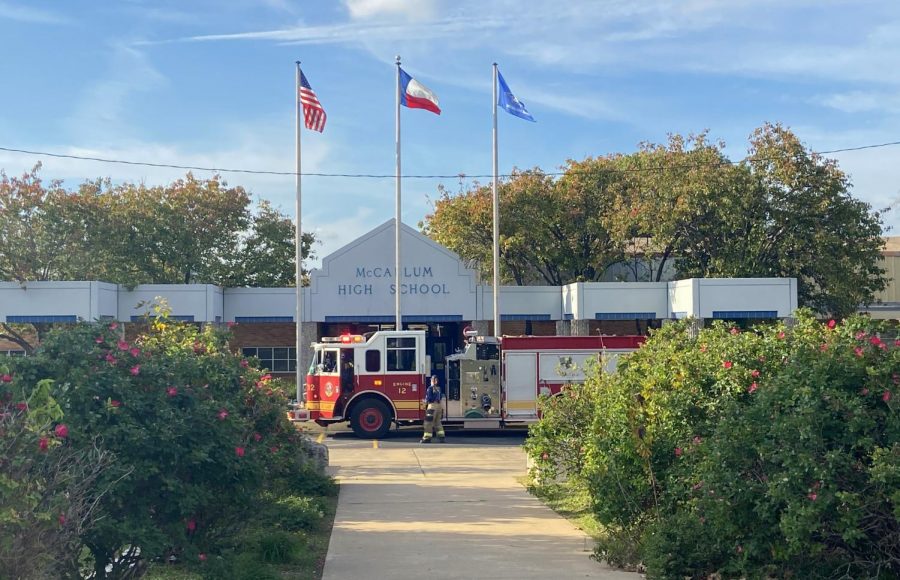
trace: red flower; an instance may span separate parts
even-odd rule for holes
[[[2,374],[4,375],[0,376],[0,381],[7,383],[12,382],[13,379],[11,374]]]
[[[861,394],[864,396],[869,394],[869,389],[864,387],[863,389],[862,387]]]
[[[875,336],[872,336],[869,341],[872,345],[879,346],[882,342],[879,337]]]
[[[864,356],[864,352],[862,348],[857,346],[854,350],[856,356],[858,357],[862,357]]]
[[[60,514],[58,518],[58,521],[60,526],[64,526],[66,522],[66,519],[65,514]]]
[[[226,327],[229,328],[233,328],[237,323],[232,321],[228,321],[226,324]]]
[[[117,342],[117,348],[122,351],[127,351],[130,347],[130,346],[127,341],[121,340]]]
[[[732,368],[733,364],[731,361],[725,360],[722,364],[725,369],[729,369]]]
[[[198,341],[197,341],[193,343],[193,352],[196,354],[202,354],[206,352],[206,346],[202,343]]]
[[[832,319],[828,321],[827,326],[830,330],[831,329],[835,328],[836,324],[836,320]]]
[[[141,353],[141,351],[136,347],[132,347],[129,352],[130,352],[131,356],[136,357],[138,357]]]
[[[47,438],[42,436],[39,440],[39,449],[42,453],[47,451],[49,446],[49,442]]]
[[[110,323],[109,328],[112,330],[116,330],[119,326],[118,322],[117,322],[113,321],[115,322]]]
[[[828,344],[826,343],[822,343],[820,346],[820,351],[824,352],[825,351],[828,349]]]
[[[186,529],[191,533],[195,531],[196,529],[196,521],[193,519],[191,519],[186,522]]]
[[[751,371],[751,376],[755,378],[760,376],[760,371],[755,369]]]
[[[115,364],[116,362],[116,358],[111,354],[113,353],[107,353],[105,357],[105,360],[111,364]]]
[[[676,447],[674,451],[674,453],[676,457],[680,457],[681,456],[683,452],[681,448],[680,447]]]
[[[900,339],[896,339],[894,342],[894,346],[899,347],[900,347]]]
[[[276,446],[273,446],[269,448],[269,449],[271,453],[275,453],[280,449]]]
[[[817,497],[817,496],[816,492],[812,491],[814,492],[809,493],[807,497],[812,501],[816,501]]]
[[[236,456],[241,457],[243,457],[245,453],[245,448],[241,446],[237,446],[236,448],[235,446],[235,452]]]
[[[858,331],[855,336],[855,337],[857,340],[861,340],[865,338],[867,335],[867,333],[863,331]]]
[[[140,365],[136,365],[132,367],[131,367],[130,371],[131,375],[136,376],[140,373]]]
[[[890,391],[886,390],[883,394],[882,398],[885,403],[889,402],[891,399],[892,395]]]
[[[18,411],[23,412],[27,410],[27,403],[25,402],[17,402],[15,406]]]
[[[784,339],[785,337],[785,333],[782,331],[780,331],[777,335],[778,339]]]
[[[198,559],[201,561],[206,561],[207,557],[205,553],[199,553],[198,555]]]
[[[729,330],[732,335],[736,335],[740,333],[739,329],[735,328],[737,327],[733,327]]]
[[[222,408],[217,415],[219,419],[220,420],[224,420],[228,417],[229,413],[226,409]]]
[[[254,433],[253,436],[254,440],[257,442],[261,441],[263,437],[262,436],[262,435],[258,433]]]
[[[171,397],[175,397],[177,395],[178,391],[176,387],[172,386],[171,386],[166,389],[167,396]]]
[[[62,438],[66,438],[69,432],[68,427],[64,424],[60,424],[55,427],[54,432],[57,437]]]
[[[264,383],[268,382],[272,380],[272,378],[271,374],[266,374],[262,376],[261,376],[259,380],[260,383]]]
[[[240,366],[244,368],[246,368],[249,366],[249,362],[245,359],[240,361]]]
[[[101,344],[104,342],[104,338],[101,336],[97,336],[95,339],[95,343],[100,344]]]
[[[115,400],[111,400],[110,402],[110,406],[117,408],[121,406],[122,405],[121,401]]]
[[[749,386],[748,391],[748,393],[752,394],[753,393],[757,390],[758,386],[756,382],[754,382]]]

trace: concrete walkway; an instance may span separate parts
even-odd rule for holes
[[[554,579],[585,578],[635,580],[641,575],[612,570],[590,559],[591,542],[582,532],[527,493],[517,479],[525,474],[525,456],[519,445],[492,445],[454,444],[452,436],[445,445],[417,445],[410,440],[391,444],[330,445],[330,467],[342,486],[324,571],[324,580],[383,579]]]

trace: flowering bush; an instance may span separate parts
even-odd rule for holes
[[[896,397],[900,384],[900,343],[880,337],[878,324],[861,318],[823,324],[800,312],[795,326],[771,325],[744,331],[719,322],[693,336],[685,324],[672,324],[656,332],[640,350],[621,362],[616,375],[593,377],[586,387],[594,398],[590,429],[579,423],[572,432],[542,424],[531,431],[542,440],[528,443],[531,455],[582,446],[587,452],[578,478],[588,483],[597,519],[611,531],[611,541],[600,544],[599,555],[620,564],[644,562],[651,577],[759,576],[789,574],[802,577],[842,573],[852,577],[900,574],[900,431]],[[632,543],[633,557],[623,552],[623,537]]]
[[[104,517],[81,537],[93,556],[97,578],[132,575],[152,560],[173,555],[186,561],[201,561],[199,554],[210,554],[240,530],[259,495],[286,479],[325,481],[308,460],[300,437],[285,417],[286,400],[279,385],[228,350],[227,335],[212,328],[170,322],[162,316],[149,323],[146,331],[129,343],[116,324],[85,324],[49,334],[33,357],[18,359],[16,373],[24,385],[53,378],[53,394],[64,413],[69,444],[81,448],[97,436],[116,457],[115,467],[102,475],[96,484],[105,491],[100,504]]]

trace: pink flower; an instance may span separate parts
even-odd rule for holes
[[[240,366],[244,368],[246,368],[249,366],[249,362],[245,359],[240,361]]]
[[[855,335],[856,340],[860,340],[864,339],[867,335],[867,333],[863,331],[858,331]]]
[[[228,417],[229,413],[226,409],[222,408],[217,415],[218,419],[220,420],[224,420]]]
[[[237,323],[232,321],[228,321],[226,324],[226,327],[229,328],[229,329],[235,327]]]
[[[263,437],[262,436],[262,435],[258,433],[254,433],[253,436],[254,440],[257,442],[261,441]]]
[[[60,526],[64,526],[66,522],[66,519],[65,514],[63,514],[61,513],[58,518],[58,521]]]
[[[751,371],[751,376],[755,378],[760,376],[760,371],[755,369]]]
[[[193,519],[189,519],[186,523],[186,529],[191,533],[195,531],[196,529],[196,521]]]
[[[62,438],[66,438],[69,433],[68,427],[64,424],[60,424],[55,427],[54,432],[57,437]]]
[[[174,397],[176,396],[178,392],[177,387],[171,386],[166,389],[166,393],[168,397]]]
[[[894,346],[899,347],[900,347],[900,339],[896,339],[894,342]]]
[[[891,399],[892,395],[890,391],[886,390],[883,394],[882,398],[885,403],[889,402]]]
[[[754,382],[749,386],[748,391],[748,393],[752,394],[753,393],[757,390],[758,386],[756,382]]]
[[[116,362],[116,358],[111,354],[113,353],[107,353],[105,357],[104,356],[105,360],[111,364],[115,364]]]
[[[822,343],[820,346],[820,351],[824,352],[827,351],[828,347],[828,344],[826,343]]]
[[[201,561],[206,561],[207,557],[205,553],[199,553],[198,555],[198,559]]]
[[[17,402],[15,406],[18,411],[23,412],[27,410],[27,403],[25,402]]]
[[[785,333],[782,331],[781,331],[777,334],[777,338],[780,339],[784,339],[785,337]]]
[[[95,339],[95,343],[100,344],[101,344],[104,342],[104,338],[101,336],[97,336]]]
[[[112,330],[116,330],[119,326],[118,322],[117,322],[113,321],[115,322],[110,323],[109,328]]]
[[[736,335],[740,333],[739,329],[735,328],[737,327],[733,327],[729,330],[732,335]]]
[[[236,456],[241,457],[243,457],[245,453],[245,448],[241,446],[237,446],[236,448],[235,446],[235,452]]]
[[[882,344],[882,342],[879,337],[875,336],[872,336],[869,341],[872,345],[878,346]]]
[[[858,357],[862,357],[864,356],[864,352],[862,348],[860,347],[855,347],[854,351],[856,356]]]
[[[132,367],[131,366],[130,373],[131,375],[136,376],[140,373],[140,365],[136,365]]]
[[[10,374],[3,374],[0,378],[0,382],[8,383],[12,382],[13,378]]]
[[[696,445],[700,445],[698,444],[702,443],[702,438],[699,436],[694,436],[693,439],[693,443]]]
[[[869,389],[865,387],[861,389],[861,394],[864,396],[869,394]]]
[[[827,326],[830,330],[831,329],[835,328],[836,324],[836,320],[832,319],[828,321]]]
[[[730,361],[727,360],[722,362],[722,364],[725,369],[731,369],[733,365],[734,364]]]
[[[816,501],[817,497],[817,493],[813,491],[814,492],[809,493],[807,497],[812,501]]]
[[[676,457],[680,457],[681,456],[683,452],[681,448],[680,447],[676,447],[674,451],[674,453]]]
[[[262,376],[261,376],[259,380],[260,383],[264,383],[268,382],[272,380],[272,378],[271,374],[266,374]]]
[[[42,453],[47,451],[49,446],[49,442],[47,438],[42,436],[39,440],[39,449]]]
[[[111,400],[110,402],[110,406],[117,408],[121,406],[122,405],[121,401],[117,400]]]
[[[132,357],[138,357],[141,353],[140,349],[136,347],[132,347],[129,351]]]
[[[123,340],[119,340],[117,343],[117,348],[122,351],[127,351],[130,347],[131,346],[127,342]]]
[[[270,453],[274,453],[278,452],[279,448],[277,446],[273,446],[269,448]]]

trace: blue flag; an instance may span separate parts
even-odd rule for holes
[[[528,112],[523,102],[518,99],[511,91],[498,69],[497,73],[499,86],[498,97],[498,101],[497,105],[505,109],[508,113],[528,121],[536,122],[532,115]]]

